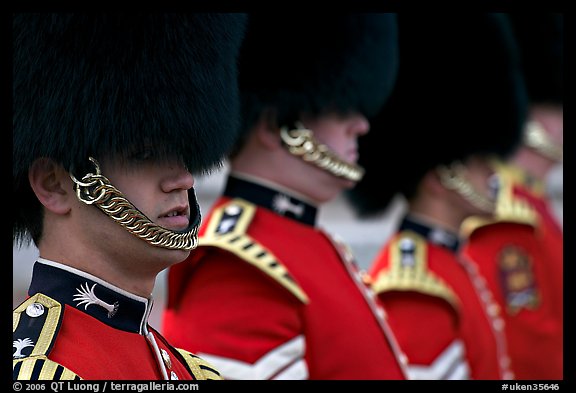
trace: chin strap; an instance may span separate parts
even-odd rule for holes
[[[551,139],[542,125],[538,122],[530,120],[524,130],[523,139],[524,144],[549,159],[556,162],[563,162],[563,146],[554,143]]]
[[[129,232],[150,244],[157,247],[179,250],[191,250],[197,247],[200,216],[199,205],[195,204],[197,211],[196,218],[185,232],[175,232],[159,226],[155,224],[133,205],[119,190],[115,188],[105,176],[101,175],[99,164],[94,158],[89,157],[95,167],[96,174],[89,173],[82,177],[81,182],[70,172],[70,176],[74,183],[74,189],[79,200],[88,205],[94,204],[108,216],[121,225]]]
[[[356,182],[360,181],[364,174],[364,169],[356,164],[346,162],[340,158],[325,145],[320,143],[313,138],[313,131],[306,129],[301,123],[296,123],[297,128],[289,131],[287,127],[280,128],[280,135],[283,142],[287,147],[289,152],[294,155],[301,158],[305,161],[311,163],[335,176],[340,177]]]
[[[475,207],[487,213],[494,213],[496,206],[496,202],[477,191],[471,183],[467,179],[465,173],[465,168],[463,164],[459,162],[455,162],[448,166],[441,166],[437,168],[441,183],[445,187],[456,192]]]

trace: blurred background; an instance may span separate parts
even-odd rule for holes
[[[379,216],[368,220],[359,221],[341,196],[319,209],[319,225],[332,234],[340,237],[350,246],[355,254],[358,265],[363,269],[367,269],[382,243],[391,235],[397,220],[401,217],[405,208],[404,202],[399,199],[393,204],[390,209]],[[25,299],[31,275],[33,264],[38,255],[38,250],[34,247],[19,249],[13,247],[13,306],[15,307]],[[206,212],[222,190],[224,186],[225,174],[229,168],[225,167],[220,171],[206,177],[197,179],[195,188],[202,212]],[[563,223],[563,168],[560,164],[550,174],[547,185],[551,194],[554,198],[554,211]],[[165,303],[166,276],[164,271],[158,277],[153,295],[154,299],[154,306],[150,319],[150,323],[154,328],[160,329],[160,315]]]

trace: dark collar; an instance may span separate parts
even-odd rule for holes
[[[39,292],[63,304],[68,305],[81,311],[116,329],[143,334],[147,333],[147,324],[152,305],[152,298],[148,299],[131,294],[104,281],[92,275],[64,265],[50,261],[41,259],[35,262],[29,292],[30,297]]]
[[[257,205],[273,211],[278,214],[292,219],[307,225],[315,226],[318,208],[286,192],[274,188],[270,185],[266,185],[229,175],[223,195],[233,198],[241,198]]]
[[[431,226],[416,219],[410,216],[405,216],[402,220],[399,229],[401,231],[410,230],[419,234],[432,243],[442,246],[449,249],[454,252],[458,251],[460,244],[458,236],[454,233],[438,226]]]

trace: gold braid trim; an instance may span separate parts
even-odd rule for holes
[[[63,312],[61,304],[53,299],[43,294],[37,293],[26,300],[13,311],[13,334],[16,330],[22,321],[23,326],[29,326],[30,322],[26,311],[29,306],[41,305],[47,314],[43,325],[38,337],[29,337],[34,343],[34,348],[29,356],[33,357],[47,354],[58,332],[58,326]]]
[[[184,233],[178,233],[156,225],[133,205],[119,190],[115,188],[105,176],[101,175],[99,164],[94,158],[90,157],[96,168],[96,174],[89,173],[82,177],[82,181],[77,180],[71,173],[70,177],[75,183],[74,187],[79,200],[89,205],[94,204],[106,214],[122,226],[129,232],[154,246],[170,249],[185,250],[191,250],[197,247],[199,226],[196,225]]]
[[[216,247],[231,253],[260,270],[280,284],[304,304],[309,303],[309,298],[292,276],[284,265],[273,253],[250,236],[246,232],[256,211],[256,206],[242,199],[236,198],[216,209],[207,224],[207,228],[200,240],[200,246]],[[222,232],[220,223],[234,221],[232,228]],[[229,211],[236,214],[228,215]]]
[[[391,240],[389,255],[390,260],[387,268],[379,272],[372,284],[373,290],[378,294],[390,291],[412,291],[443,299],[451,305],[454,309],[458,310],[460,306],[459,299],[448,284],[441,278],[428,268],[428,264],[427,245],[426,240],[419,235],[411,231],[405,231]],[[407,260],[402,250],[401,243],[409,241],[414,247]]]
[[[223,380],[223,378],[218,370],[211,364],[205,360],[190,352],[179,348],[175,348],[183,357],[190,369],[196,380]]]
[[[460,229],[460,235],[464,238],[468,238],[479,228],[494,224],[507,222],[523,224],[533,227],[538,226],[539,222],[538,214],[532,206],[526,201],[516,196],[514,190],[515,185],[519,184],[525,187],[529,187],[526,183],[526,173],[518,167],[507,163],[499,159],[492,159],[491,164],[499,180],[499,187],[494,214],[490,217],[469,216],[463,222]],[[541,184],[535,184],[529,191],[536,193],[540,192]]]
[[[42,380],[76,380],[81,379],[78,375],[65,367],[47,358],[47,355],[56,339],[59,329],[59,325],[63,312],[63,308],[61,304],[48,296],[38,293],[27,299],[13,311],[13,347],[19,348],[18,343],[26,342],[34,347],[29,355],[25,356],[17,349],[13,356],[13,380],[29,380],[33,379]],[[29,316],[27,312],[29,308],[45,311],[41,314],[46,317],[42,320]],[[42,323],[41,329],[28,329],[35,323]],[[20,325],[24,329],[16,332]],[[32,331],[37,332],[36,335],[30,335]]]
[[[40,371],[38,377],[34,380],[79,380],[83,379],[67,368],[43,356],[36,357],[32,357],[18,360],[13,360],[13,380],[31,380],[33,376],[33,369],[40,367]],[[18,366],[20,367],[17,373],[16,370]]]
[[[301,124],[297,124],[297,129],[288,130],[286,126],[280,129],[281,140],[287,145],[289,153],[302,158],[305,161],[313,164],[320,168],[325,170],[334,175],[340,177],[356,182],[360,181],[364,175],[364,169],[358,165],[346,162],[337,156],[325,145],[320,143],[314,139],[312,131],[304,128]]]

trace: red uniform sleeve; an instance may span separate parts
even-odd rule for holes
[[[456,313],[450,304],[443,299],[411,291],[389,291],[378,294],[388,314],[388,321],[403,351],[407,355],[409,364],[426,365],[431,365],[454,341],[459,339]]]
[[[173,345],[195,353],[204,353],[238,360],[252,364],[274,349],[302,334],[303,330],[300,314],[302,303],[276,281],[255,267],[226,251],[210,248],[193,267],[183,270],[175,270],[169,275],[186,273],[187,277],[175,277],[175,282],[179,282],[178,300],[173,299],[166,309],[162,323],[163,334]],[[169,293],[171,280],[169,276]]]

